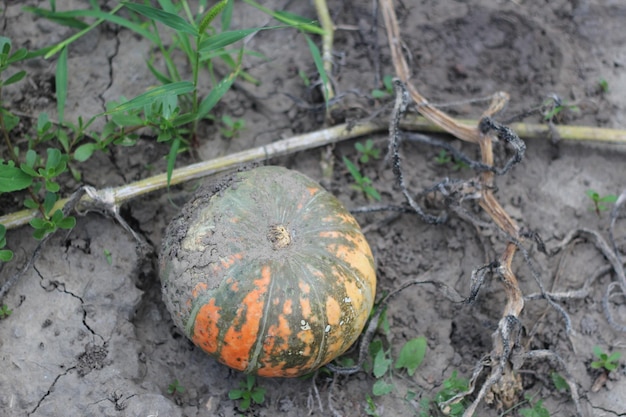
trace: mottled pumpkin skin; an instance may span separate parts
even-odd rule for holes
[[[203,187],[168,227],[160,259],[160,271],[164,300],[176,324],[198,346],[221,362],[237,370],[269,377],[294,377],[311,372],[340,355],[354,343],[362,331],[374,302],[376,281],[374,263],[371,251],[356,221],[337,199],[303,174],[283,168],[270,166],[234,174],[224,186]]]

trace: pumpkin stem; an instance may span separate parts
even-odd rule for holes
[[[267,238],[272,244],[274,250],[282,249],[290,245],[291,241],[291,236],[289,230],[285,226],[281,224],[271,225],[267,234]]]

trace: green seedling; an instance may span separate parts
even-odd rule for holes
[[[223,115],[221,119],[222,123],[224,127],[220,128],[220,133],[225,137],[230,139],[238,136],[241,131],[245,128],[245,121],[242,119],[234,119],[227,115]]]
[[[437,409],[440,409],[439,405],[450,399],[460,393],[467,391],[469,387],[469,383],[467,379],[458,377],[455,369],[449,378],[443,381],[442,388],[435,396],[434,401],[437,405]],[[444,410],[444,414],[454,417],[462,416],[467,406],[466,402],[464,400],[450,405]]]
[[[452,169],[454,171],[459,171],[469,167],[469,165],[463,161],[457,160],[450,156],[446,150],[442,149],[437,155],[434,159],[435,163],[439,165],[445,165],[454,162]]]
[[[344,155],[343,161],[352,177],[355,183],[351,187],[356,190],[361,192],[369,198],[379,201],[382,199],[378,191],[373,187],[371,179],[366,176],[363,176],[357,166],[346,157]]]
[[[104,248],[103,253],[106,260],[109,265],[112,265],[112,254],[110,250]]]
[[[11,261],[13,257],[13,253],[12,251],[7,249],[3,249],[6,245],[6,229],[4,225],[0,224],[0,261],[3,262],[7,262]]]
[[[245,381],[241,381],[238,389],[231,389],[228,395],[231,400],[240,400],[238,406],[239,410],[244,411],[248,410],[253,402],[256,404],[264,404],[266,389],[261,387],[256,386],[256,380],[254,375],[247,375]]]
[[[609,85],[606,79],[600,79],[598,83],[598,85],[600,89],[601,92],[605,94],[609,92]]]
[[[301,79],[302,80],[305,87],[309,87],[311,85],[311,81],[309,77],[305,71],[301,69],[298,71],[298,75]]]
[[[368,394],[366,394],[366,402],[365,413],[369,416],[376,417],[380,417],[380,416],[377,411],[377,406],[374,401],[372,397]]]
[[[621,356],[621,352],[615,352],[611,354],[606,353],[598,346],[594,346],[593,352],[597,359],[590,364],[593,369],[603,369],[608,372],[614,371],[618,368],[619,364],[619,360]]]
[[[167,393],[170,395],[180,395],[184,393],[185,389],[176,378],[172,383],[168,385]]]
[[[539,400],[533,404],[532,402],[533,398],[529,395],[525,396],[527,402],[533,406],[531,407],[521,408],[519,411],[520,415],[524,417],[550,417],[550,413],[543,405],[543,400]]]
[[[439,165],[445,165],[451,162],[452,162],[452,158],[447,152],[445,149],[441,149],[437,155],[434,159],[435,163]]]
[[[408,341],[404,344],[394,365],[395,369],[406,369],[409,376],[413,376],[416,370],[420,365],[424,359],[427,347],[427,343],[426,338],[422,336],[422,337],[415,338]]]
[[[607,204],[611,204],[616,202],[618,197],[612,194],[604,196],[602,196],[594,190],[588,190],[586,193],[588,197],[592,200],[593,204],[592,211],[593,209],[599,218],[602,212],[608,210]]]
[[[13,311],[6,306],[8,305],[2,304],[0,307],[0,320],[3,319],[7,318],[11,315]]]
[[[548,110],[544,114],[544,120],[547,122],[554,121],[558,120],[561,115],[565,112],[572,112],[577,113],[580,111],[579,107],[573,104],[570,104],[555,95],[549,99],[544,102],[544,106],[547,106]]]
[[[355,148],[360,155],[359,161],[364,164],[368,163],[371,159],[379,159],[381,150],[376,148],[372,139],[368,139],[363,143],[359,142],[355,143]]]
[[[553,371],[550,375],[556,389],[560,391],[568,391],[570,388],[566,380],[557,372]]]
[[[383,90],[379,89],[374,89],[371,93],[372,97],[376,99],[380,99],[390,97],[393,95],[393,76],[389,75],[385,75],[382,80],[384,89]]]

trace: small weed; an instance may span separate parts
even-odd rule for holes
[[[170,395],[179,395],[184,393],[185,389],[176,378],[168,387],[167,392]]]
[[[445,149],[441,149],[437,156],[434,159],[435,163],[439,165],[444,165],[450,163],[452,160],[451,155],[450,157]]]
[[[570,104],[563,100],[558,96],[554,95],[549,99],[544,102],[544,106],[548,107],[547,109],[543,116],[544,116],[544,121],[548,122],[553,121],[558,121],[562,116],[566,112],[572,112],[577,113],[581,110],[575,104]]]
[[[609,85],[606,79],[600,79],[598,83],[598,85],[600,89],[601,92],[606,94],[609,90]]]
[[[384,90],[376,89],[372,90],[371,94],[374,99],[378,99],[390,97],[393,95],[393,76],[389,75],[385,75],[382,80],[383,82]]]
[[[557,372],[553,371],[550,375],[556,389],[560,391],[568,391],[570,388],[565,379]]]
[[[10,309],[9,309],[7,305],[3,304],[0,307],[0,320],[3,319],[7,318],[11,315],[13,311]]]
[[[406,369],[409,376],[413,376],[416,370],[424,359],[427,347],[427,342],[425,337],[421,336],[407,341],[402,348],[394,366],[397,369]]]
[[[381,197],[379,193],[372,185],[371,179],[366,176],[363,176],[357,166],[344,156],[343,161],[354,180],[356,184],[352,184],[352,188],[365,194],[368,198],[372,198],[375,200],[380,201]]]
[[[248,410],[253,402],[260,405],[264,403],[266,389],[261,387],[256,386],[256,380],[254,375],[247,375],[245,381],[240,381],[240,389],[231,389],[228,395],[231,400],[240,400],[238,406],[239,410],[244,411]]]
[[[468,390],[468,380],[464,378],[459,378],[455,369],[449,378],[443,381],[442,388],[435,396],[434,400],[439,410],[439,405],[460,393]],[[444,414],[454,417],[462,416],[467,406],[464,400],[457,403],[449,405],[444,411]]]
[[[453,162],[452,171],[459,171],[463,169],[470,167],[468,164],[462,161],[457,160],[450,156],[445,149],[441,149],[438,155],[434,159],[435,163],[439,165],[445,165]]]
[[[528,402],[532,407],[523,408],[519,410],[520,415],[524,417],[550,417],[550,413],[543,405],[543,400],[539,400],[533,404],[532,403],[533,398],[529,395],[524,396]]]
[[[227,115],[222,115],[221,121],[224,127],[220,128],[220,133],[226,138],[230,139],[238,136],[241,131],[245,128],[245,120],[241,119],[234,119]]]
[[[619,359],[621,356],[621,352],[615,352],[611,354],[606,353],[598,346],[593,347],[593,352],[597,359],[590,364],[593,369],[603,369],[609,372],[614,371],[619,365]]]
[[[372,139],[368,139],[363,143],[359,142],[355,143],[355,148],[358,152],[360,154],[359,161],[364,164],[368,163],[372,159],[380,159],[380,149],[375,148],[374,143]]]
[[[377,411],[377,407],[374,401],[370,395],[366,393],[366,403],[367,405],[365,409],[365,413],[369,416],[377,417],[381,417],[380,416]]]
[[[608,208],[605,204],[615,203],[617,200],[617,196],[612,194],[604,196],[602,196],[594,190],[588,190],[586,193],[588,197],[592,200],[593,204],[592,211],[593,209],[599,218],[602,211],[608,210]]]
[[[109,249],[104,249],[103,252],[104,256],[106,260],[109,265],[112,265],[112,254]]]
[[[311,81],[309,77],[305,71],[300,69],[298,72],[298,75],[301,79],[302,80],[305,87],[309,87],[311,85]]]

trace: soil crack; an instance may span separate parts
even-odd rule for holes
[[[626,412],[618,412],[614,410],[609,409],[599,406],[594,405],[591,401],[590,403],[591,405],[594,410],[600,410],[604,412],[605,413],[609,413],[617,417],[621,417],[626,416]]]
[[[82,313],[82,324],[93,336],[97,336],[104,344],[105,340],[102,336],[95,332],[87,322],[87,310],[84,306],[84,302],[83,298],[77,295],[70,291],[66,288],[65,283],[55,280],[48,280],[34,264],[33,268],[39,276],[41,281],[40,285],[45,291],[49,291],[56,290],[60,292],[64,293],[80,301]]]
[[[56,377],[50,386],[47,392],[41,397],[36,405],[33,409],[33,410],[28,413],[28,416],[34,414],[41,405],[46,398],[53,392],[54,388],[54,387],[60,378],[68,374],[71,370],[75,369],[75,367],[70,367],[72,368],[69,368],[64,372],[56,376]]]

